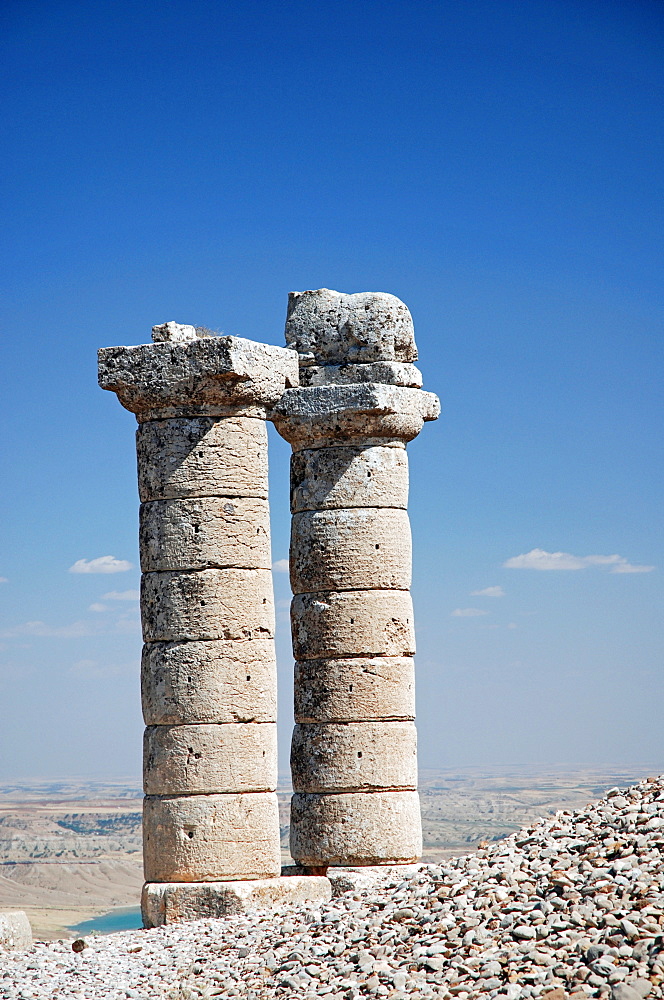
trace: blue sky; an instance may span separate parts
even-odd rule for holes
[[[659,0],[575,0],[395,2],[89,3],[8,1],[0,14],[2,257],[2,488],[0,504],[0,778],[138,775],[140,746],[137,512],[132,416],[96,386],[96,348],[149,341],[151,325],[173,319],[280,345],[288,291],[325,286],[345,291],[382,290],[399,295],[413,311],[425,386],[441,395],[443,415],[411,445],[420,761],[427,768],[499,763],[641,763],[664,769],[662,626],[662,310],[664,6]],[[281,769],[285,771],[291,720],[287,576],[274,574],[279,616]],[[271,434],[274,559],[288,555],[287,445]],[[69,572],[75,563],[110,555],[134,567],[113,573]],[[573,557],[532,556],[511,568],[504,563],[537,550]]]

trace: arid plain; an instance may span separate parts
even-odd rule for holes
[[[138,906],[142,881],[141,824],[142,794],[137,784],[129,780],[103,783],[71,780],[56,782],[25,781],[0,786],[0,909],[22,909],[28,913],[36,939],[47,940],[70,935],[69,927],[117,908]],[[422,771],[419,777],[426,862],[471,852],[483,841],[496,841],[538,817],[550,815],[559,809],[576,809],[615,785],[625,785],[662,770],[653,764],[629,767],[579,767],[477,768]],[[288,864],[288,809],[290,789],[285,782],[279,787],[283,862]]]

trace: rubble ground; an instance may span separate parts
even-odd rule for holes
[[[496,997],[559,1000],[606,997],[612,1000],[664,998],[664,776],[648,779],[626,789],[612,788],[603,799],[575,812],[558,812],[475,854],[419,867],[413,876],[402,880],[386,879],[371,889],[353,889],[322,907],[302,905],[87,939],[80,953],[67,941],[39,943],[26,953],[7,953],[0,968],[0,995],[6,1000],[29,998],[167,998],[171,1000],[210,998],[324,997],[348,1000],[364,996],[457,998]]]

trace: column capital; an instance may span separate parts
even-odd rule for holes
[[[419,434],[425,421],[435,420],[440,414],[440,402],[435,394],[418,389],[378,383],[355,383],[357,384],[313,386],[286,390],[269,416],[279,432],[296,450],[346,444],[404,444]]]
[[[100,387],[116,393],[121,404],[136,415],[139,422],[164,418],[199,415],[220,416],[241,411],[245,414],[265,418],[265,409],[274,405],[285,390],[299,384],[297,353],[292,349],[262,344],[234,336],[214,336],[210,337],[159,340],[150,344],[101,348],[98,353]],[[177,327],[186,331],[195,328]]]

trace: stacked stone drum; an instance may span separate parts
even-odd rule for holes
[[[144,859],[147,894],[154,883],[204,883],[271,878],[280,874],[279,824],[277,807],[276,680],[268,499],[266,409],[274,405],[286,387],[297,385],[297,358],[293,351],[230,337],[198,337],[194,328],[171,323],[153,329],[154,344],[103,349],[99,354],[100,386],[116,392],[122,404],[136,414],[140,508],[141,608],[143,630],[142,697],[146,727],[144,746]]]
[[[369,865],[412,862],[421,855],[421,826],[418,800],[413,657],[415,649],[411,583],[411,537],[407,511],[408,467],[405,446],[440,411],[437,396],[422,391],[410,312],[398,298],[385,294],[346,295],[325,289],[290,295],[286,334],[287,344],[299,351],[301,387],[287,390],[272,415],[278,431],[292,445],[291,484],[292,525],[290,567],[293,596],[291,616],[295,669],[295,727],[292,743],[291,855],[300,865],[316,870],[331,865]]]

